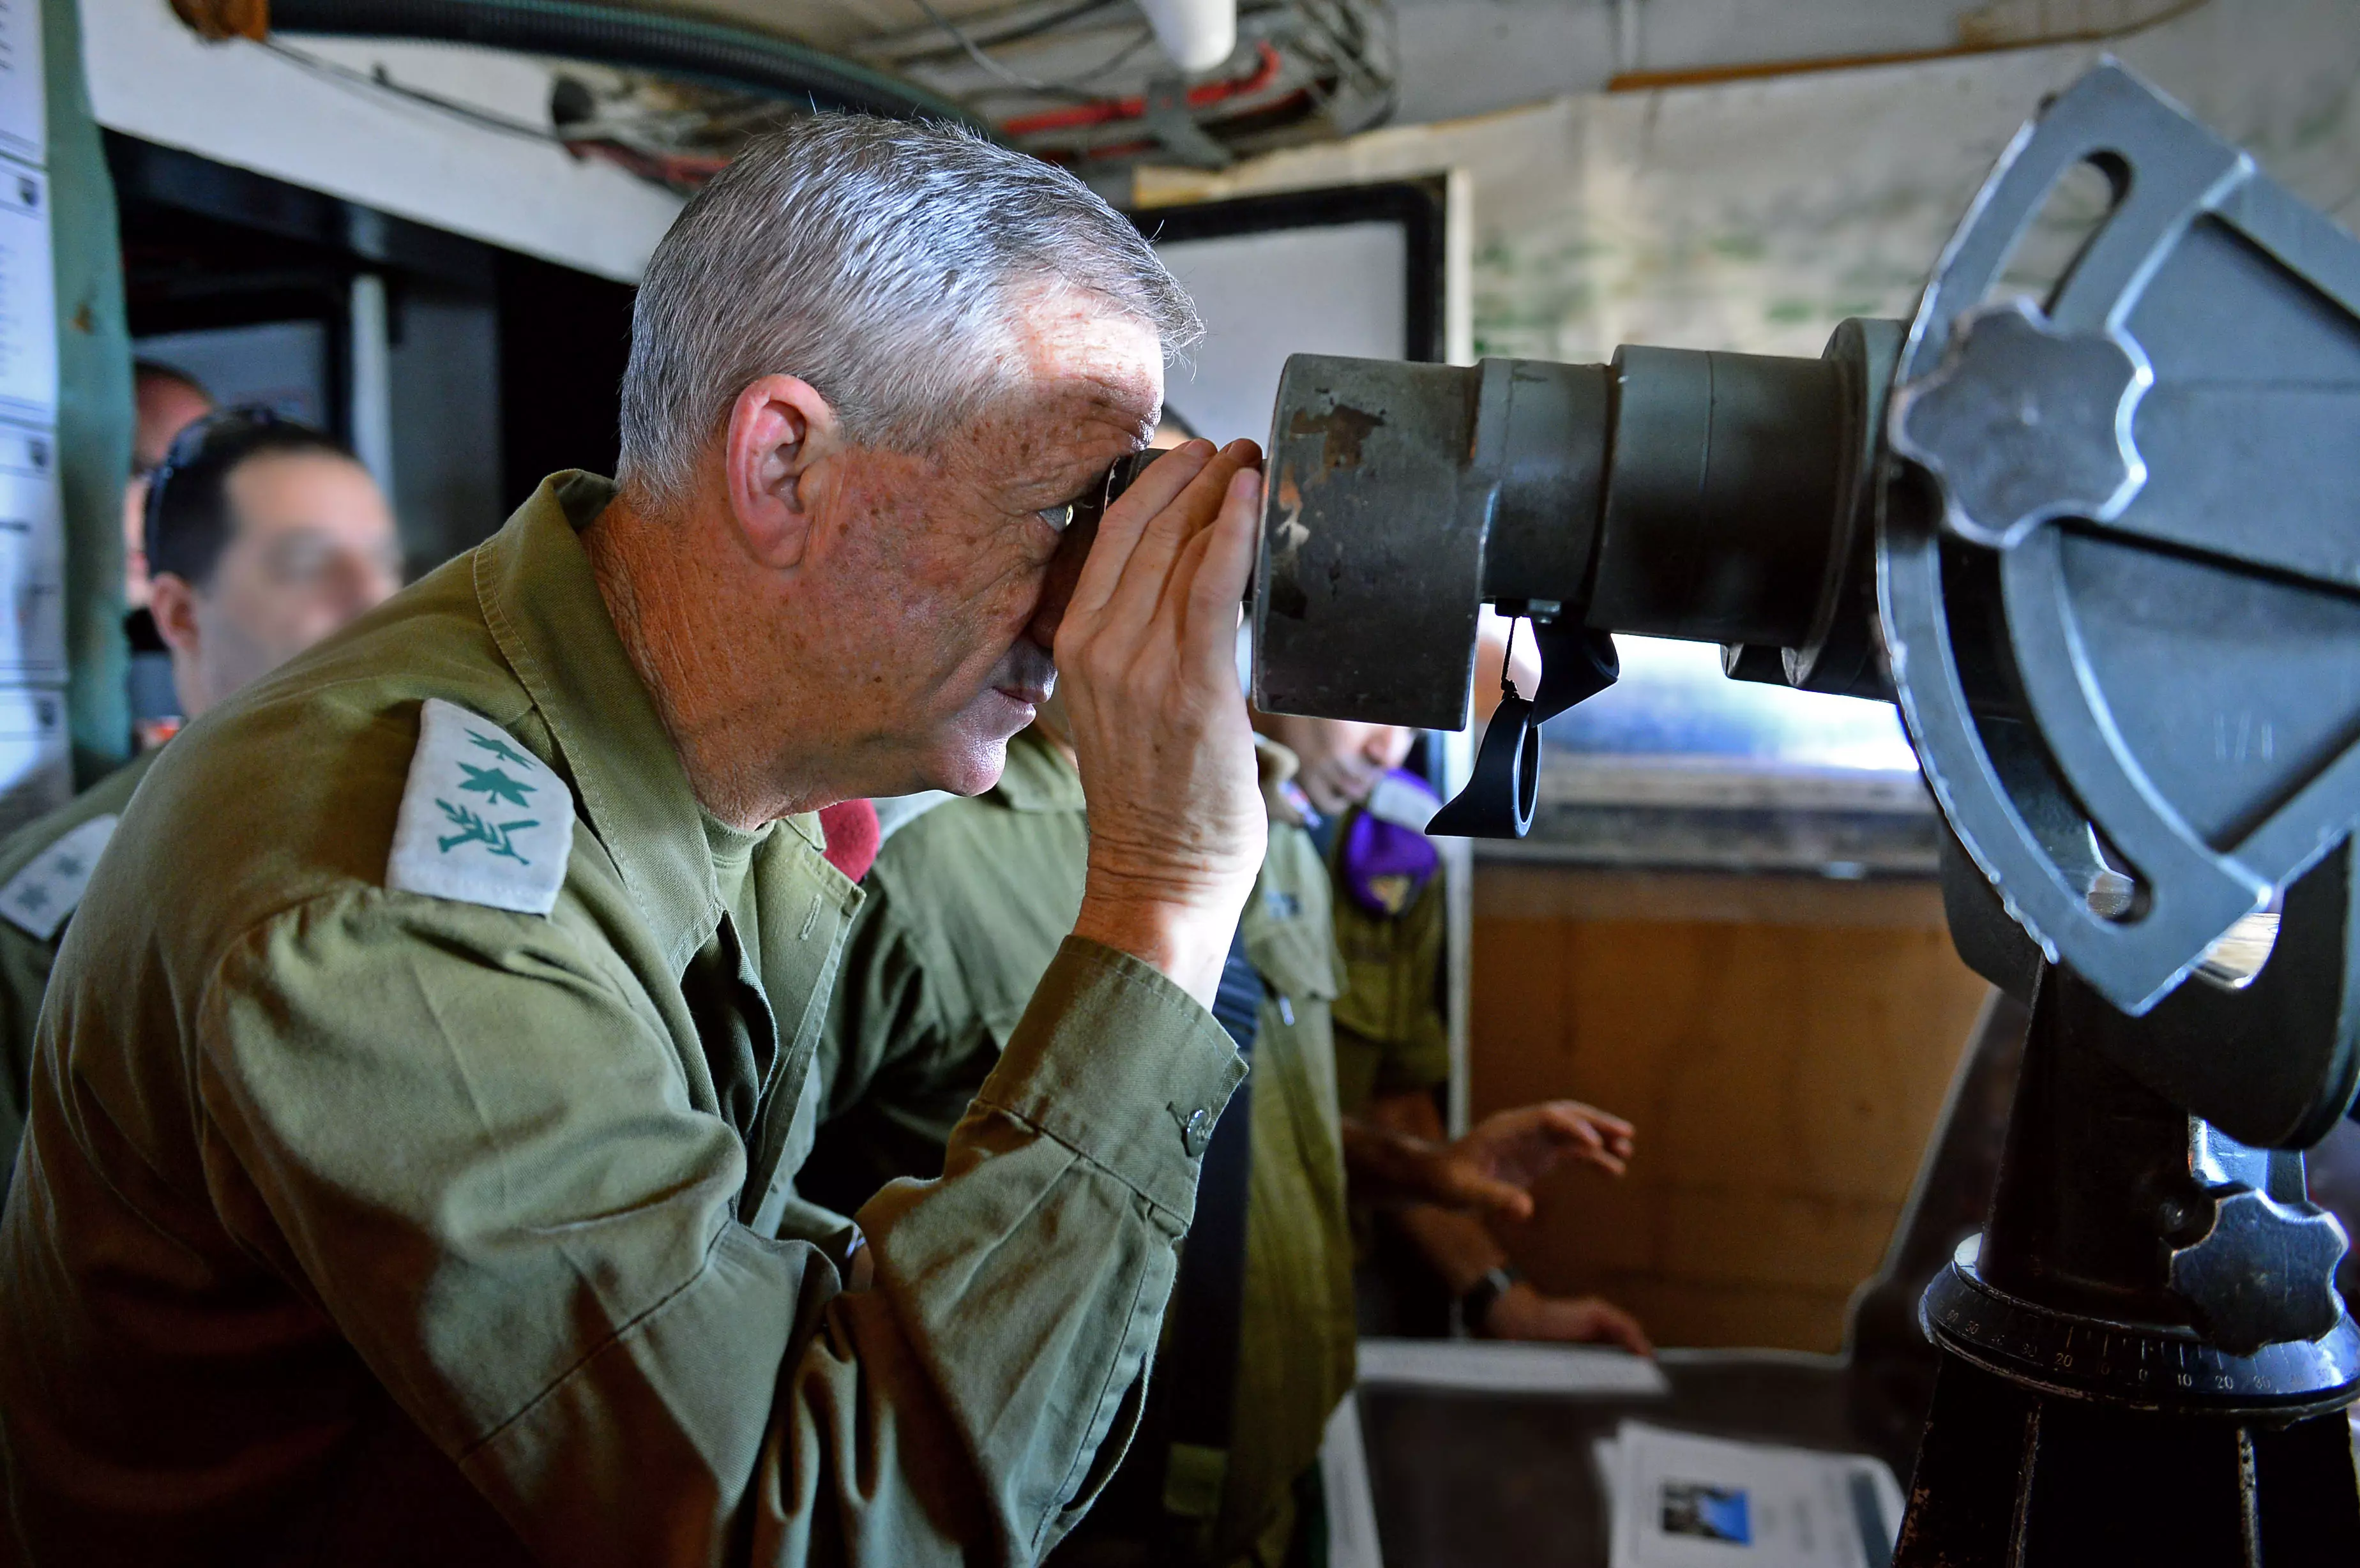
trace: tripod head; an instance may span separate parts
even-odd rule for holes
[[[1612,682],[1615,632],[1720,642],[1732,677],[1896,702],[1949,832],[1942,885],[1954,941],[1971,965],[2034,1007],[2032,1036],[1991,1227],[1928,1292],[1924,1321],[1943,1349],[2021,1394],[2226,1421],[2291,1421],[2360,1393],[2360,1336],[2326,1284],[2345,1238],[2303,1195],[2300,1155],[2349,1107],[2360,1078],[2360,902],[2351,832],[2360,814],[2360,245],[2153,91],[2109,62],[2053,100],[2011,143],[1941,256],[1911,322],[1844,321],[1816,361],[1624,346],[1607,366],[1489,360],[1471,369],[1299,355],[1288,363],[1274,415],[1254,619],[1254,701],[1265,710],[1449,728],[1464,726],[1480,604],[1531,618],[1545,659],[1539,691],[1502,703],[1470,784],[1429,831],[1522,836],[1536,796],[1537,724]],[[2000,278],[2057,183],[2082,164],[2103,175],[2111,208],[2040,303],[1999,297]]]

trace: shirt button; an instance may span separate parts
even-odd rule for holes
[[[1191,1158],[1200,1156],[1208,1143],[1212,1131],[1214,1118],[1206,1109],[1198,1108],[1191,1113],[1183,1127],[1184,1148]]]

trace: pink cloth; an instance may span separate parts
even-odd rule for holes
[[[826,844],[825,857],[849,879],[858,883],[875,861],[882,841],[880,819],[871,800],[858,798],[824,808],[818,813]]]

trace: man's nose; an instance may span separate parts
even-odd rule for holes
[[[1044,649],[1054,651],[1054,642],[1097,531],[1097,521],[1092,518],[1076,522],[1061,538],[1044,575],[1040,597],[1026,631],[1027,637]]]

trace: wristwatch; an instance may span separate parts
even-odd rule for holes
[[[1482,1332],[1487,1326],[1489,1313],[1501,1296],[1525,1278],[1521,1270],[1512,1263],[1489,1269],[1458,1301],[1461,1322],[1471,1332]]]

